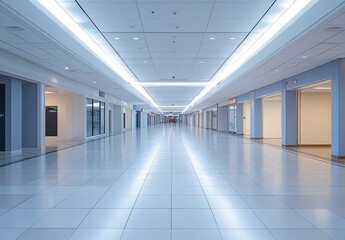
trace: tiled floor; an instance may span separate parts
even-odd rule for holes
[[[60,140],[55,140],[57,139],[47,137],[45,143],[46,145],[44,149],[26,149],[15,151],[10,151],[0,152],[0,167],[8,165],[15,163],[45,154],[54,152],[73,146],[84,143],[85,141],[80,139]]]
[[[0,240],[12,239],[87,240],[91,239],[104,240],[147,240],[188,240],[193,239],[204,240],[227,240],[314,239],[345,239],[345,168],[323,162],[270,146],[222,133],[197,128],[174,125],[166,125],[147,128],[91,142],[0,168]]]

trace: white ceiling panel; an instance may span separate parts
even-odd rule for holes
[[[205,52],[200,51],[197,56],[197,58],[209,58],[220,59],[229,57],[229,54],[231,54],[231,52],[221,51],[203,51]]]
[[[173,59],[190,58],[188,59],[195,58],[197,57],[198,52],[178,52],[174,51],[176,52],[151,52],[151,57],[154,58],[163,59],[161,58]]]
[[[188,19],[188,21],[180,19],[173,20],[167,19],[142,19],[142,21],[143,27],[145,32],[157,32],[161,33],[172,32],[178,32],[176,33],[183,32],[194,33],[203,32],[205,31],[208,24],[208,19]]]
[[[153,2],[149,3],[138,3],[141,18],[146,19],[169,19],[173,20],[180,19],[209,19],[213,5],[212,3],[176,3],[170,2],[166,3]]]
[[[26,42],[31,43],[48,43],[46,42],[48,41],[43,38],[39,36],[36,35],[38,34],[28,33],[17,33],[15,34],[26,41]]]
[[[0,41],[2,41],[9,44],[13,43],[15,44],[28,43],[25,40],[13,34],[7,33],[1,33],[0,36]]]
[[[345,43],[345,33],[341,32],[342,33],[339,33],[330,38],[329,38],[324,42],[329,43],[335,43],[340,44]]]
[[[108,2],[99,1],[95,2],[81,3],[81,5],[87,14],[92,18],[96,19],[105,18],[109,19],[111,18],[115,19],[126,18],[124,19],[130,18],[134,18],[138,19],[139,15],[136,4],[133,2],[134,3],[122,2]]]
[[[150,52],[171,52],[175,51],[192,52],[197,52],[200,46],[201,45],[193,44],[150,44],[149,47]]]
[[[207,32],[222,32],[220,33],[229,32],[248,32],[254,27],[257,22],[258,19],[253,18],[237,19],[220,19],[216,18],[218,19],[211,19],[209,23],[207,28]]]
[[[228,55],[228,56],[236,49],[237,45],[233,44],[202,44],[200,48],[200,51],[203,52],[212,52],[223,51],[227,53]]]
[[[115,44],[112,46],[116,49],[115,50],[121,53],[122,52],[149,52],[149,49],[148,49],[146,44],[134,44],[136,45],[130,44]]]
[[[110,19],[102,18],[95,18],[94,21],[95,23],[102,32],[141,32],[143,31],[140,20],[139,18],[125,19],[116,19],[112,18]]]
[[[174,66],[193,66],[195,60],[193,59],[153,59],[154,65],[157,66],[161,65]]]
[[[148,44],[173,44],[174,42],[177,44],[200,44],[203,38],[204,34],[200,33],[146,33],[145,36],[146,40]]]
[[[223,19],[228,18],[236,19],[247,18],[251,18],[260,19],[264,14],[271,4],[270,2],[249,2],[241,1],[243,2],[237,1],[239,2],[223,3],[216,3],[213,10],[212,14],[212,18],[219,18]]]
[[[156,99],[188,99],[190,100],[203,88],[199,87],[159,87],[161,88],[153,87],[148,87],[144,88],[147,89],[151,96],[152,96]]]

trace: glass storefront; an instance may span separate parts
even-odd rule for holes
[[[105,103],[100,101],[88,98],[87,99],[87,103],[86,107],[87,115],[87,137],[94,136],[105,133]]]

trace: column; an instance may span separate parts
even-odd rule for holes
[[[38,93],[37,84],[29,82],[22,82],[22,119],[23,117],[22,126],[22,148],[38,148],[39,141],[38,140],[39,136],[37,135],[39,134],[38,127],[39,129],[38,122],[38,118],[39,116],[38,111],[43,111],[38,105]]]
[[[41,83],[37,83],[37,110],[38,108],[37,115],[37,148],[41,149],[41,153],[45,151],[45,84]]]
[[[297,95],[297,91],[293,90],[290,91],[286,90],[286,85],[284,81],[283,85],[282,94],[282,145],[285,146],[297,146],[298,144],[298,120],[297,115],[298,117]]]
[[[250,138],[259,139],[263,138],[263,107],[262,98],[255,98],[255,92],[251,92],[250,111],[250,117],[251,115],[250,122]]]
[[[345,59],[340,59],[335,61],[332,67],[332,94],[332,125],[331,129],[332,135],[332,150],[331,148],[332,157],[336,158],[341,159],[345,158]]]
[[[236,106],[236,128],[235,130],[237,135],[243,135],[243,103],[237,103]]]
[[[5,83],[5,151],[21,150],[22,146],[22,81],[9,77],[5,76],[1,76],[0,81]]]

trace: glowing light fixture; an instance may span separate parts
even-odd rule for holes
[[[156,108],[161,112],[153,98],[152,98],[140,84],[137,84],[138,80],[127,69],[123,67],[123,63],[119,61],[120,57],[114,58],[108,55],[95,41],[90,35],[86,33],[72,17],[54,0],[35,0],[37,1],[48,11],[56,18],[69,30],[77,37],[104,63],[114,72],[131,85],[142,95]],[[138,40],[140,38],[133,38],[134,40]]]
[[[207,82],[140,82],[142,83],[137,83],[140,84],[142,86],[158,86],[156,87],[165,86],[192,86],[196,87],[203,86],[207,86],[211,84]]]
[[[159,108],[184,108],[188,106],[178,106],[172,105],[174,106],[159,106]]]
[[[225,63],[226,68],[223,68],[215,74],[213,78],[209,81],[210,85],[206,86],[188,105],[183,111],[182,113],[186,112],[188,109],[194,105],[202,98],[213,88],[221,82],[229,77],[244,64],[252,57],[280,31],[284,27],[306,7],[312,0],[296,0],[279,18],[279,19],[270,26],[243,54],[234,61],[234,59],[230,57]]]

